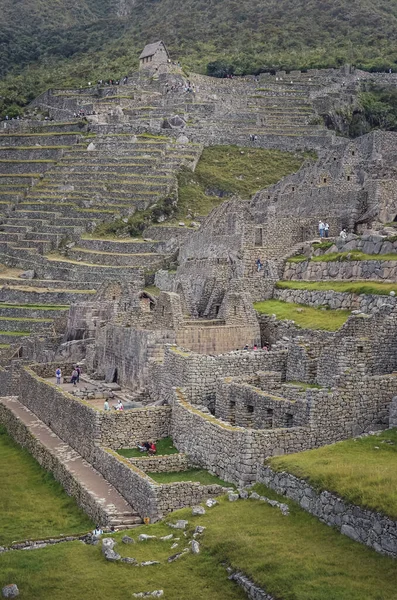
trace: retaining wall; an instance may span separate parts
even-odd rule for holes
[[[285,472],[277,473],[269,467],[258,465],[257,481],[264,484],[278,492],[299,503],[302,508],[315,516],[328,525],[338,528],[341,533],[376,550],[377,552],[397,557],[397,522],[384,515],[348,503],[335,494],[327,491],[318,492],[305,481]]]
[[[326,306],[333,309],[359,310],[362,312],[369,313],[378,308],[385,305],[393,307],[397,306],[397,298],[385,295],[367,294],[356,294],[340,292],[336,292],[331,290],[323,291],[305,290],[279,289],[275,288],[273,298],[287,302],[302,304],[315,307]]]

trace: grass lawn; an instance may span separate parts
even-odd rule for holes
[[[138,569],[127,564],[105,562],[99,546],[86,546],[77,542],[59,545],[32,552],[12,552],[0,556],[0,586],[11,581],[16,582],[21,591],[21,598],[32,600],[108,600],[124,600],[136,592],[163,589],[166,600],[223,600],[246,599],[246,595],[236,585],[229,581],[223,564],[245,573],[275,598],[285,600],[390,600],[396,597],[396,563],[392,558],[382,556],[329,528],[288,500],[291,513],[286,518],[279,510],[259,501],[250,500],[231,503],[222,498],[219,504],[202,516],[192,517],[190,509],[181,510],[169,516],[167,520],[185,519],[189,521],[187,538],[163,523],[140,527],[127,533],[136,539],[141,532],[162,537],[171,533],[181,538],[177,549],[171,549],[172,541],[164,542],[157,539],[131,545],[118,544],[117,549],[121,555],[133,557],[139,560],[159,560],[162,564],[151,567]],[[201,541],[200,555],[189,554],[172,564],[166,562],[167,557],[184,548],[196,524],[206,526]],[[257,486],[257,491],[273,498],[278,496],[263,486]],[[117,533],[114,537],[119,540],[123,534]]]
[[[313,450],[281,457],[270,458],[270,466],[277,470],[284,470],[307,480],[317,489],[335,492],[348,501],[386,514],[395,519],[397,518],[397,429],[393,429],[371,436],[341,442]]]
[[[317,282],[307,281],[280,281],[276,283],[276,289],[289,289],[323,291],[332,290],[338,292],[342,292],[358,294],[366,294],[387,295],[392,291],[397,291],[397,283],[387,283],[368,280],[364,281],[333,281],[321,281]]]
[[[293,303],[289,303],[278,300],[269,300],[255,303],[254,307],[258,313],[271,315],[275,314],[277,319],[284,320],[282,319],[294,320],[297,326],[308,329],[318,329],[332,331],[338,330],[345,322],[350,315],[350,311],[344,310],[324,310],[320,308],[315,308]]]
[[[0,545],[8,545],[14,541],[19,541],[25,539],[37,539],[65,534],[70,535],[87,531],[93,528],[91,520],[78,508],[74,499],[66,495],[60,484],[36,462],[30,454],[15,443],[7,434],[4,427],[0,424]]]
[[[172,439],[170,437],[166,437],[156,441],[157,453],[156,455],[164,456],[178,453],[178,450],[174,447]],[[140,452],[138,448],[130,448],[128,449],[121,449],[117,450],[117,453],[127,458],[141,458],[147,456],[146,452],[144,453]],[[142,440],[142,442],[147,440]]]
[[[216,476],[203,469],[191,469],[179,472],[157,473],[146,473],[158,483],[169,483],[187,481],[199,482],[204,485],[215,485],[213,484],[221,485],[225,487],[235,487],[231,484],[222,480]]]

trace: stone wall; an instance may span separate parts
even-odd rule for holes
[[[155,456],[143,456],[139,458],[130,458],[129,461],[138,468],[146,473],[177,472],[184,471],[190,468],[192,465],[187,455],[180,453],[162,456],[161,455]]]
[[[384,554],[397,557],[397,522],[382,514],[365,509],[359,506],[350,504],[333,493],[326,491],[318,492],[305,481],[285,472],[278,473],[266,466],[258,465],[257,481],[267,486],[299,503],[302,508],[330,526],[335,527],[343,534]]]
[[[179,347],[202,354],[218,354],[242,348],[246,343],[251,347],[255,344],[260,345],[260,340],[258,327],[252,327],[248,325],[216,325],[210,326],[205,324],[201,327],[199,323],[190,325],[185,325],[177,331],[176,342]]]
[[[109,481],[134,508],[142,518],[148,517],[153,521],[157,521],[169,512],[188,506],[198,504],[209,497],[220,495],[225,492],[225,488],[218,485],[202,485],[197,482],[181,482],[166,484],[158,484],[130,461],[105,448],[97,448],[94,464],[95,468]]]
[[[186,352],[177,348],[167,347],[165,352],[163,365],[154,364],[150,371],[152,375],[149,379],[149,389],[152,399],[162,398],[167,399],[173,397],[172,386],[183,386],[187,391],[189,399],[192,403],[214,407],[216,388],[216,381],[220,378],[230,376],[244,376],[261,371],[285,371],[285,367],[287,355],[287,351],[276,351],[268,352],[260,350],[250,352],[244,351],[232,352],[215,356],[210,356]]]
[[[397,281],[397,261],[376,259],[377,260],[347,261],[336,261],[320,262],[306,261],[298,263],[286,262],[283,278],[287,280],[295,280],[318,281],[330,279],[351,280],[384,280]]]
[[[275,288],[273,298],[287,302],[302,304],[315,307],[325,306],[331,309],[359,310],[362,312],[369,313],[378,308],[385,305],[393,307],[397,307],[397,298],[385,295],[367,294],[358,294],[338,292],[331,290],[322,291],[308,290],[279,289]]]
[[[136,447],[137,443],[141,443],[145,441],[156,441],[169,435],[171,415],[171,407],[167,406],[161,406],[157,407],[150,407],[139,409],[133,409],[120,412],[116,411],[102,412],[100,416],[100,435],[101,445],[112,449]]]

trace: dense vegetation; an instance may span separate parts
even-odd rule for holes
[[[82,0],[77,3],[64,0],[22,0],[18,2],[0,0],[2,18],[0,26],[0,77],[10,73],[0,84],[1,111],[23,104],[48,87],[86,84],[88,80],[121,76],[136,66],[139,52],[145,43],[163,38],[174,57],[182,60],[185,68],[205,72],[209,63],[223,64],[237,75],[278,68],[286,69],[337,66],[348,62],[375,71],[396,68],[397,6],[394,0],[382,0],[376,3],[369,0],[258,0],[186,0],[182,3],[177,0]],[[208,67],[215,75],[218,68]]]
[[[275,598],[286,600],[387,600],[395,597],[395,561],[349,539],[305,512],[296,504],[287,500],[291,515],[283,516],[280,510],[257,500],[230,502],[224,498],[204,515],[192,518],[191,509],[185,509],[172,514],[166,519],[174,522],[178,519],[188,519],[187,540],[182,535],[178,546],[172,550],[173,541],[150,540],[129,545],[118,543],[117,550],[123,556],[133,557],[139,561],[158,560],[160,564],[140,569],[129,564],[107,562],[102,555],[100,546],[89,546],[76,542],[60,544],[31,552],[9,552],[1,556],[0,586],[13,581],[19,586],[22,598],[46,600],[124,600],[134,593],[162,589],[167,600],[242,600],[248,596],[229,579],[225,566],[245,573]],[[198,555],[189,554],[169,564],[166,558],[186,547],[196,525],[206,526]],[[143,533],[164,537],[174,531],[163,522],[126,532],[134,538]],[[258,484],[255,489],[268,497],[281,500],[277,495]],[[113,535],[119,543],[123,533]]]

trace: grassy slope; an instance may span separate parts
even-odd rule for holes
[[[135,538],[142,532],[159,536],[171,533],[182,538],[179,547],[171,551],[172,542],[150,541],[127,546],[120,543],[117,549],[124,556],[131,556],[139,560],[158,559],[162,565],[138,569],[126,564],[113,564],[105,562],[99,547],[86,546],[76,543],[61,545],[28,553],[11,553],[1,556],[0,585],[15,580],[26,598],[34,600],[95,600],[124,600],[136,592],[163,589],[166,600],[225,600],[246,598],[245,594],[228,580],[223,563],[242,570],[275,597],[285,600],[390,600],[395,597],[396,564],[393,559],[379,555],[321,523],[289,500],[291,515],[285,518],[278,509],[254,500],[231,503],[223,499],[220,504],[201,517],[191,517],[191,509],[185,509],[170,516],[169,521],[184,518],[189,521],[189,538],[194,527],[199,524],[207,528],[203,537],[199,556],[189,555],[172,564],[165,563],[166,558],[186,545],[184,537],[162,523],[140,528],[128,533]],[[258,491],[274,498],[276,494],[258,485]],[[123,534],[116,534],[119,540]]]
[[[52,476],[42,469],[29,453],[14,443],[6,433],[4,428],[0,424],[0,545],[23,539],[36,539],[64,534],[73,534],[88,531],[93,527],[91,520],[78,508],[74,500],[66,495],[61,486],[54,480]]]
[[[188,211],[201,215],[206,215],[213,208],[225,199],[225,196],[238,195],[244,199],[248,199],[253,193],[270,185],[300,168],[306,155],[298,153],[294,154],[273,150],[267,150],[234,146],[214,146],[205,148],[194,173],[185,169],[179,176],[179,208],[177,216],[182,219]]]
[[[166,223],[177,223],[180,219],[189,220],[189,216],[206,215],[216,206],[225,200],[225,196],[238,195],[247,200],[253,193],[278,181],[283,177],[298,170],[302,165],[305,159],[313,158],[313,153],[291,153],[274,150],[253,149],[235,146],[212,146],[204,149],[194,173],[188,170],[183,170],[180,174],[178,180],[178,204],[175,212],[171,212]],[[155,217],[150,209],[143,211],[138,211],[130,218],[127,225],[121,220],[100,224],[95,231],[96,236],[107,236],[116,234],[121,232],[135,236],[140,234],[145,226],[156,222]]]
[[[269,300],[261,302],[254,303],[254,308],[261,314],[276,315],[277,319],[283,319],[294,320],[297,326],[309,329],[319,329],[331,331],[337,331],[344,323],[350,314],[350,311],[344,310],[323,310],[320,308],[315,308],[293,303],[289,303],[277,300]]]
[[[281,281],[277,282],[276,287],[278,289],[287,289],[304,290],[323,291],[332,290],[338,292],[342,292],[358,294],[364,294],[387,295],[392,291],[397,291],[397,283],[388,283],[373,281],[336,281],[321,281],[317,282],[307,281]]]
[[[350,502],[376,510],[397,518],[397,429],[386,431],[378,435],[341,442],[321,448],[287,456],[270,458],[270,465],[277,470],[285,470],[306,479],[318,489],[331,491],[335,492]]]

